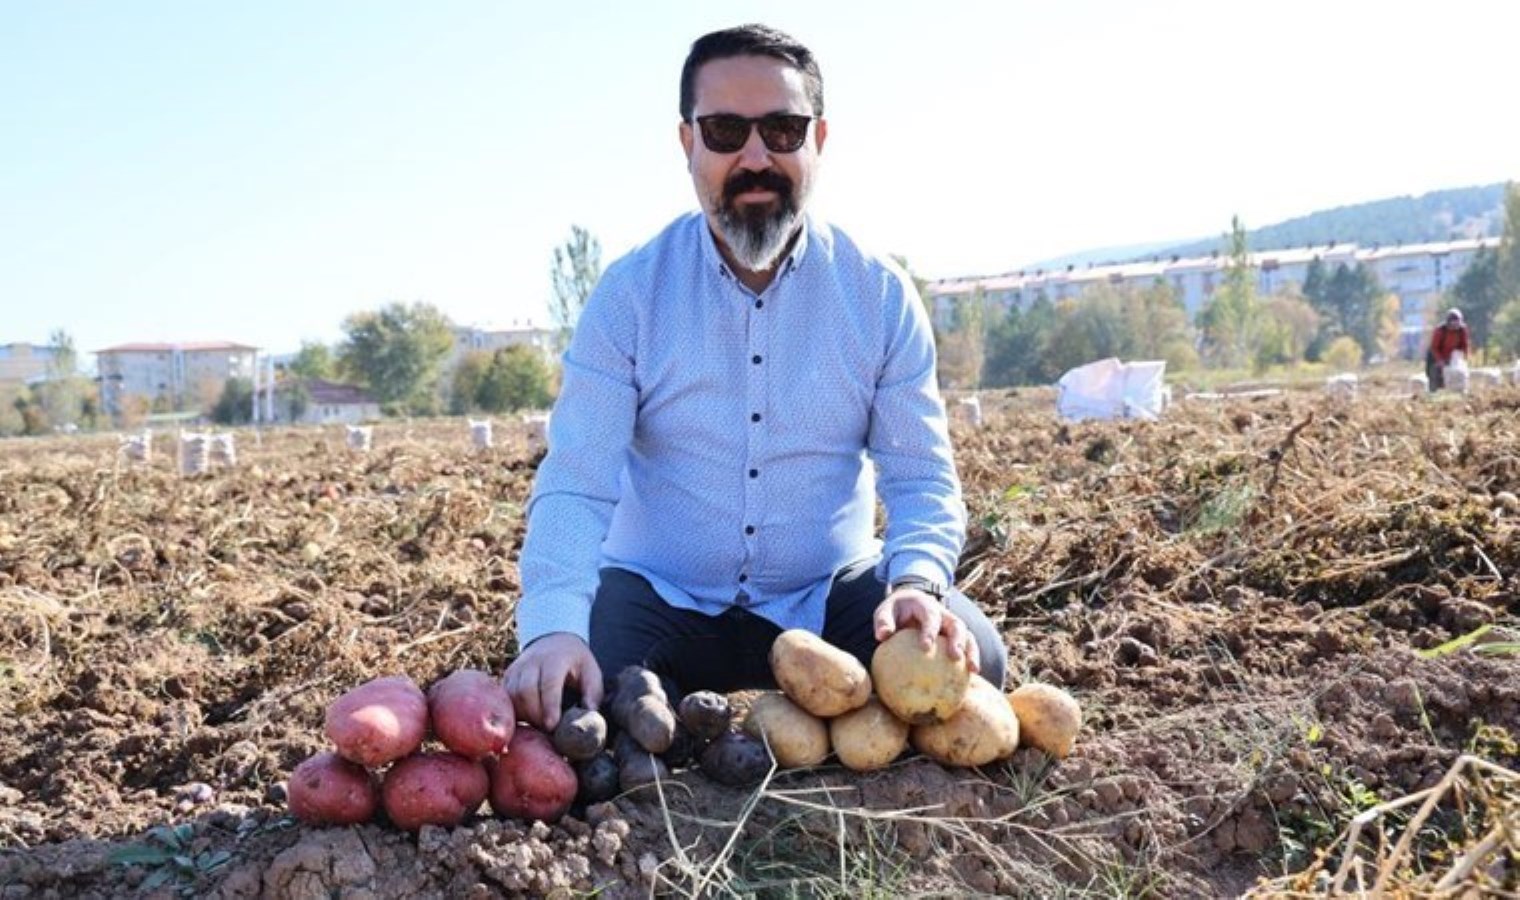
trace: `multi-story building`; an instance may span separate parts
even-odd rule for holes
[[[164,410],[182,410],[208,407],[217,400],[228,378],[252,379],[258,348],[231,342],[205,342],[201,343],[132,343],[96,350],[97,366],[101,390],[101,407],[109,416],[119,416],[132,398],[137,398],[149,407]]]
[[[56,347],[17,342],[0,346],[0,383],[30,384],[45,380],[50,376],[50,368],[58,351]]]
[[[527,346],[539,351],[548,362],[556,352],[556,333],[552,330],[536,326],[530,320],[519,323],[515,320],[508,326],[493,326],[487,325],[454,327],[454,349],[448,366],[451,370],[465,355],[475,352],[489,352],[515,345]]]
[[[1481,248],[1497,248],[1499,237],[1444,242],[1365,248],[1351,243],[1255,252],[1249,255],[1260,295],[1272,295],[1293,286],[1301,288],[1312,263],[1318,259],[1329,274],[1339,264],[1370,266],[1383,288],[1399,297],[1404,333],[1419,336],[1431,323],[1435,311]],[[942,280],[929,284],[929,299],[936,325],[944,328],[953,323],[956,303],[967,299],[979,289],[989,310],[1025,308],[1041,296],[1053,302],[1077,296],[1093,284],[1106,283],[1144,289],[1159,281],[1169,284],[1180,298],[1190,320],[1194,320],[1222,281],[1230,258],[1217,254],[1205,257],[1157,259],[1138,262],[1067,267],[1059,271],[1028,270],[985,277]]]

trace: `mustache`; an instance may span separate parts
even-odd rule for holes
[[[732,204],[737,195],[754,190],[766,190],[771,191],[784,198],[791,198],[793,189],[793,182],[783,173],[770,169],[757,171],[747,170],[738,172],[725,183],[723,190],[723,197],[725,204]]]

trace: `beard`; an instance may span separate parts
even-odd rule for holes
[[[764,271],[773,267],[786,248],[797,228],[801,214],[795,187],[790,178],[776,170],[746,171],[734,175],[724,184],[722,195],[714,205],[720,236],[738,264],[749,271]],[[737,205],[735,199],[738,195],[753,190],[769,190],[778,198],[772,203]]]

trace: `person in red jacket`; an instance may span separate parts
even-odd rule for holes
[[[1469,332],[1460,310],[1453,307],[1447,312],[1443,323],[1434,330],[1426,355],[1426,369],[1429,387],[1432,392],[1439,390],[1444,386],[1444,370],[1451,363],[1453,353],[1460,351],[1466,356],[1470,351]]]

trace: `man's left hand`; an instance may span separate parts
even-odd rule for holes
[[[921,648],[926,652],[931,649],[937,635],[944,634],[949,645],[947,655],[954,660],[965,659],[971,672],[978,672],[980,667],[980,654],[973,637],[962,621],[933,596],[910,586],[903,586],[890,593],[876,609],[873,616],[876,637],[879,642],[885,640],[902,628],[915,627],[919,628]]]

